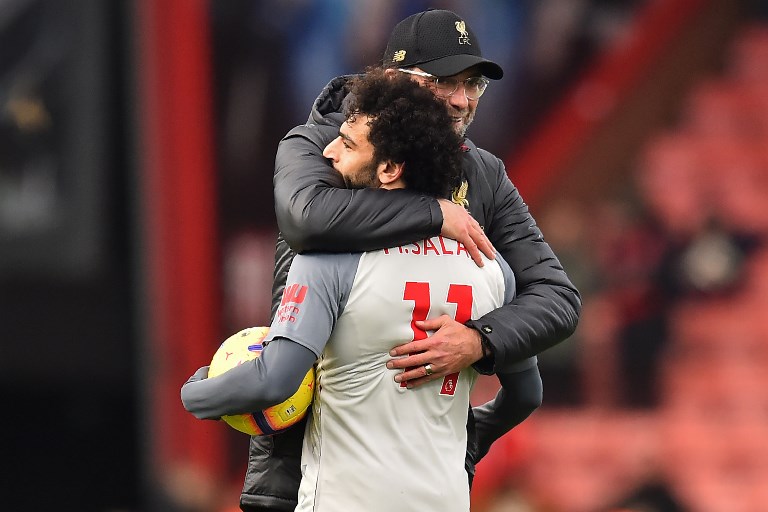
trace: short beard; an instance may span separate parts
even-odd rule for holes
[[[378,163],[373,161],[360,168],[354,176],[344,178],[347,188],[353,189],[374,188],[378,188],[381,184],[377,177],[377,171]]]
[[[468,129],[474,118],[474,113],[471,113],[466,121],[467,122],[462,122],[457,128],[457,134],[462,138],[466,136],[466,133]]]

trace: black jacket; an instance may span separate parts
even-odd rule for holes
[[[406,190],[346,189],[340,174],[330,168],[322,153],[326,145],[337,136],[344,117],[341,111],[347,77],[339,77],[329,83],[316,101],[307,124],[294,128],[281,140],[277,151],[274,179],[275,207],[280,233],[277,243],[272,308],[273,316],[280,300],[294,251],[356,252],[392,247],[439,234],[442,224],[442,216],[436,199],[418,195]],[[537,354],[568,338],[576,328],[581,306],[579,295],[529,213],[528,208],[507,175],[501,160],[466,139],[463,169],[469,188],[467,196],[470,212],[484,228],[491,241],[514,271],[518,294],[512,303],[466,324],[477,329],[492,347],[494,358],[474,365],[483,373],[503,371],[506,366]],[[241,503],[243,510],[293,510],[296,500],[303,429],[299,425],[276,437],[251,437],[249,462]],[[492,432],[492,413],[485,409],[476,409],[477,433]],[[468,471],[472,474],[477,453],[484,453],[492,440],[480,438],[479,445],[468,446]],[[475,429],[470,418],[469,430]]]

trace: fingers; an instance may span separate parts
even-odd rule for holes
[[[437,370],[433,368],[434,373],[429,375],[428,376],[424,365],[413,368],[411,368],[394,376],[394,380],[399,383],[406,382],[406,387],[410,389],[431,381],[442,377]]]
[[[414,387],[438,378],[442,377],[441,369],[431,358],[427,351],[418,353],[413,353],[405,357],[391,360],[386,363],[387,369],[403,369],[404,371],[397,373],[394,377],[394,381],[398,383],[406,382],[408,388]],[[431,372],[426,369],[429,364]]]
[[[479,249],[487,258],[492,260],[495,259],[496,253],[495,248],[487,237],[483,231],[482,235],[479,240],[475,240]]]
[[[433,375],[429,377],[424,377],[413,379],[408,379],[405,386],[409,389],[413,389],[429,382],[437,378]]]
[[[469,240],[464,244],[473,260],[477,265],[481,267],[484,265],[480,254],[484,254],[489,259],[495,259],[495,249],[480,226],[475,221],[476,226],[471,230],[468,233]]]
[[[481,243],[486,250],[490,242],[486,243],[487,239],[484,233],[477,222],[469,216],[468,218],[471,223],[467,228],[459,232],[456,237],[457,241],[465,247],[474,262],[480,267],[485,266],[481,255],[480,245]]]
[[[481,255],[481,252],[476,244],[472,243],[473,244],[464,244],[468,251],[472,259],[478,267],[484,267],[484,262]]]
[[[411,342],[395,347],[389,351],[389,355],[393,357],[406,356],[413,352],[417,352],[417,349],[415,347],[415,342]]]
[[[458,205],[440,200],[440,205],[443,216],[443,226],[441,232],[442,235],[456,240],[466,248],[471,258],[481,268],[484,264],[481,253],[490,259],[495,259],[495,249],[485,234],[482,227],[466,210]]]
[[[445,315],[441,315],[440,317],[425,320],[421,320],[415,321],[415,326],[420,329],[426,331],[436,331],[452,320],[449,316]]]
[[[430,350],[435,347],[436,341],[434,333],[428,338],[421,340],[409,342],[391,349],[388,355],[399,359],[391,360],[387,363],[387,368],[406,368],[435,362],[427,359],[426,351]],[[436,333],[445,326],[457,322],[446,314],[439,317],[415,322],[416,327],[425,331],[433,331]],[[429,357],[433,357],[437,355],[433,352]]]
[[[203,366],[196,371],[187,381],[187,383],[196,382],[203,380],[208,378],[209,366]]]
[[[402,359],[398,359],[399,363],[395,367],[400,368],[404,368],[408,366],[414,366],[422,363],[419,361],[414,361],[412,358],[430,348],[435,340],[428,338],[423,340],[409,342],[395,347],[390,350],[389,355],[393,357],[410,356]],[[416,327],[425,331],[437,331],[446,324],[455,321],[446,315],[441,315],[440,317],[422,321],[416,321]]]
[[[422,367],[430,362],[426,353],[422,352],[423,353],[416,353],[403,357],[391,360],[386,363],[386,367],[389,369],[408,369],[418,367]]]

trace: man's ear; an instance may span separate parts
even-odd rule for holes
[[[404,168],[404,162],[396,163],[391,161],[381,162],[378,166],[377,173],[378,179],[381,183],[384,186],[396,184],[401,178]]]

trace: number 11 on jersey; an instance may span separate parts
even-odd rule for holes
[[[431,306],[430,286],[428,282],[415,282],[407,281],[405,285],[403,300],[414,302],[411,319],[411,327],[414,334],[413,341],[427,338],[427,333],[415,325],[416,321],[426,320]],[[454,319],[462,324],[471,318],[473,298],[471,285],[450,284],[447,295],[446,302],[456,304]],[[459,372],[444,376],[441,394],[453,395],[457,384]],[[401,387],[406,386],[406,382],[402,382]]]

